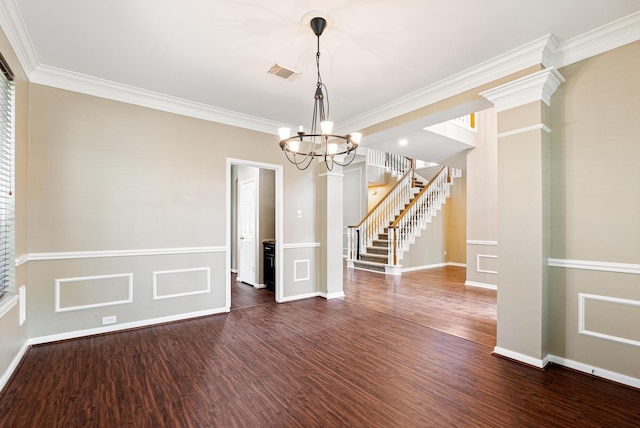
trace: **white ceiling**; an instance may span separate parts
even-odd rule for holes
[[[551,34],[560,45],[599,27],[640,11],[638,0],[316,0],[113,0],[105,1],[69,0],[0,0],[1,15],[0,19],[33,82],[79,90],[100,86],[115,91],[157,96],[161,103],[183,103],[193,110],[211,110],[261,124],[263,130],[276,128],[277,124],[309,126],[315,86],[315,37],[304,22],[316,11],[329,18],[329,27],[321,38],[321,70],[331,101],[330,115],[336,125],[367,126],[401,111],[404,100],[410,100],[404,108],[415,108],[417,100],[412,96],[475,67],[519,50]],[[294,81],[285,81],[266,73],[276,63],[302,72]]]

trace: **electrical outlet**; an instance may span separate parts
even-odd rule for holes
[[[106,316],[102,318],[102,325],[114,324],[118,321],[116,321],[116,316],[114,315],[112,316]]]

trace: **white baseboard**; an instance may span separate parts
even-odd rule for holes
[[[345,297],[345,293],[342,291],[338,292],[332,293],[319,293],[320,297],[322,297],[328,300],[333,299],[339,298],[343,298]]]
[[[537,359],[520,353],[496,346],[493,351],[493,353],[502,356],[521,362],[534,367],[540,368],[544,368],[549,362],[549,356],[547,356],[543,359]]]
[[[441,262],[443,263],[438,263],[429,265],[425,265],[413,267],[410,267],[401,269],[402,273],[407,272],[437,268],[442,267],[449,266],[466,267],[466,264],[453,262]]]
[[[497,290],[497,285],[484,283],[472,281],[465,281],[465,286],[475,287],[480,288],[493,290]]]
[[[545,368],[550,363],[569,368],[580,372],[612,381],[621,384],[640,389],[640,379],[583,363],[565,358],[556,356],[551,354],[547,355],[541,360],[522,354],[499,347],[495,347],[493,353],[539,368]]]
[[[13,374],[22,360],[28,349],[29,349],[30,345],[28,341],[26,341],[5,372],[0,378],[0,392],[2,391]]]
[[[320,297],[322,295],[318,292],[313,292],[315,293],[311,293],[284,297],[277,303],[282,303],[300,300],[316,297]]]
[[[33,345],[84,337],[99,334],[115,332],[135,328],[144,327],[171,322],[229,312],[230,308],[224,307],[212,309],[163,317],[113,325],[109,326],[75,331],[45,336],[37,337],[29,339],[28,344]]]
[[[550,362],[598,377],[636,388],[640,389],[640,379],[632,377],[608,370],[564,358],[553,355],[549,355]]]

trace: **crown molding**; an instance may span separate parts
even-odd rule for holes
[[[0,3],[0,26],[4,31],[27,77],[30,77],[31,73],[36,67],[40,63],[37,54],[29,36],[24,22],[17,6],[14,0],[2,0]]]
[[[407,113],[493,81],[526,68],[549,61],[549,55],[544,55],[548,45],[556,40],[550,35],[546,35],[527,44],[454,75],[448,78],[402,97],[367,112],[341,124],[340,129],[362,129]]]
[[[541,64],[546,68],[561,68],[630,43],[640,40],[640,12],[637,12],[561,43],[551,34],[534,41],[441,81],[362,114],[342,124],[339,131],[346,129],[362,129],[393,118],[501,78],[533,65]]]
[[[558,44],[556,52],[553,53],[552,65],[556,68],[564,67],[591,57],[636,41],[640,40],[640,11],[595,29],[579,36]]]
[[[271,134],[275,134],[281,123],[245,114],[142,89],[98,78],[53,67],[40,65],[31,74],[30,79],[32,83],[44,85],[95,96],[177,114],[252,130]]]
[[[640,40],[640,11],[561,43],[550,34],[414,92],[371,110],[342,123],[339,130],[362,129],[410,112],[522,70],[528,67],[540,64],[547,68],[560,68],[624,45]],[[168,112],[272,134],[283,124],[261,118],[223,109],[76,73],[41,64],[27,31],[15,0],[0,0],[0,25],[5,32],[25,72],[31,82],[115,100]]]
[[[496,106],[496,110],[499,112],[520,106],[535,101],[543,101],[545,104],[550,105],[551,96],[559,86],[565,80],[555,68],[551,67],[539,71],[483,92],[479,94],[490,101]]]

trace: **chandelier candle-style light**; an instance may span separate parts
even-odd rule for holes
[[[353,133],[343,136],[332,134],[333,124],[329,119],[329,104],[327,87],[322,82],[320,71],[320,37],[326,26],[326,20],[321,17],[316,17],[310,20],[310,26],[317,38],[316,66],[317,70],[317,80],[314,98],[314,108],[310,132],[306,133],[301,125],[296,134],[292,136],[290,128],[279,128],[280,147],[285,153],[287,159],[301,170],[308,168],[314,158],[321,157],[326,164],[328,170],[332,170],[335,164],[341,166],[349,165],[354,160],[361,137],[361,133]],[[317,127],[319,123],[320,127],[319,133]]]

